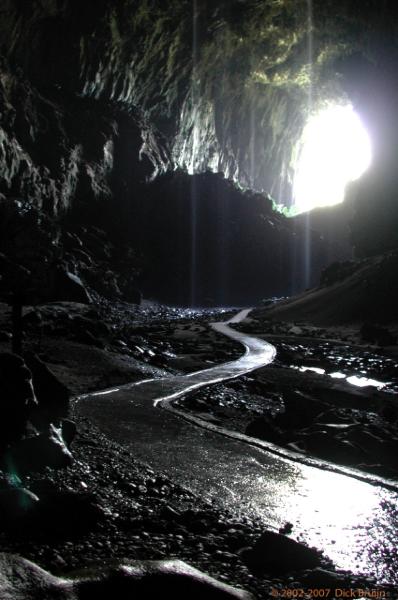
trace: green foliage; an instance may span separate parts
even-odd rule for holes
[[[284,216],[288,218],[294,217],[297,214],[293,206],[289,207],[277,202],[271,197],[270,196],[268,197],[272,200],[273,210],[276,212],[278,212]]]

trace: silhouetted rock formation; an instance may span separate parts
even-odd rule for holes
[[[257,574],[265,573],[280,574],[290,571],[298,571],[318,567],[322,564],[322,558],[319,552],[281,534],[270,531],[266,531],[255,543],[253,547],[244,551],[243,556],[244,560],[252,571]]]

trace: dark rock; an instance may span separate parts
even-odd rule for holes
[[[77,432],[77,428],[75,422],[69,419],[62,419],[61,426],[62,438],[69,449],[75,437]]]
[[[52,269],[57,244],[55,240],[57,228],[52,218],[23,198],[10,198],[0,206],[0,214],[1,242],[6,254],[0,256],[1,292],[4,297],[15,304],[16,298],[22,304],[35,303],[47,297],[48,292],[51,287]]]
[[[36,405],[36,400],[32,384],[32,377],[31,373],[20,356],[9,353],[0,353],[0,393],[1,397],[0,406],[0,450],[9,444],[21,439],[25,432],[29,413]]]
[[[32,373],[34,390],[38,403],[32,411],[30,417],[31,420],[39,429],[51,423],[57,423],[68,415],[69,409],[69,390],[52,372],[48,367],[36,354],[30,352],[25,354],[25,359],[29,368]]]
[[[309,452],[319,458],[334,461],[340,464],[352,465],[360,461],[364,458],[364,453],[359,447],[347,440],[331,436],[327,431],[320,430],[306,434],[301,438]]]
[[[105,270],[100,268],[98,269],[89,271],[85,273],[85,277],[89,284],[100,294],[110,299],[119,299],[121,296],[121,292],[118,283],[118,279],[114,269],[109,269]]]
[[[69,232],[63,232],[63,243],[66,250],[74,250],[78,249],[81,250],[83,246],[83,242],[82,241],[76,234]]]
[[[75,341],[83,344],[97,347],[102,349],[105,347],[104,343],[89,331],[84,329],[77,332],[74,336]]]
[[[289,572],[318,567],[321,566],[321,556],[319,552],[278,533],[266,531],[257,541],[253,547],[242,552],[242,557],[251,571],[257,575],[266,574],[281,574]]]
[[[387,328],[383,327],[370,323],[364,323],[360,330],[360,334],[363,341],[374,344],[377,344],[381,346],[386,346],[393,345],[397,343],[397,339]]]
[[[327,410],[317,416],[316,423],[317,424],[321,423],[327,426],[335,425],[341,425],[354,426],[358,425],[358,421],[354,420],[351,414],[348,415],[343,412],[339,410]]]
[[[86,252],[82,250],[74,250],[74,257],[81,263],[86,266],[92,266],[93,264],[93,258]]]
[[[25,438],[11,446],[4,454],[3,461],[6,471],[21,474],[40,471],[46,467],[55,468],[62,468],[70,466],[73,460],[72,456],[65,444],[60,429],[56,429],[53,425],[50,425],[47,432]]]
[[[358,270],[358,264],[353,261],[345,261],[343,262],[335,262],[327,266],[321,273],[320,280],[320,284],[324,286],[329,286],[334,284],[345,279],[354,273],[357,268]]]
[[[32,531],[35,531],[50,538],[61,538],[65,536],[79,536],[93,530],[106,519],[106,513],[93,494],[64,491],[59,491],[55,489],[51,491],[46,491],[36,490],[40,497],[40,501],[28,525]]]
[[[148,600],[152,598],[171,598],[175,600],[201,600],[205,598],[209,600],[254,600],[250,593],[232,587],[218,581],[181,561],[176,560],[162,561],[132,561],[114,565],[107,568],[101,567],[77,574],[73,574],[73,579],[55,577],[28,560],[15,555],[3,553],[0,556],[0,597],[4,600],[81,600],[108,600],[112,598],[134,598],[134,600]]]
[[[280,444],[282,441],[282,435],[280,429],[273,424],[269,418],[265,417],[259,417],[253,421],[246,427],[245,434],[249,436],[268,441],[275,444]]]
[[[54,280],[54,285],[53,300],[77,302],[85,304],[89,304],[91,300],[90,296],[80,278],[67,270],[66,268],[61,267],[56,270]]]
[[[27,489],[19,487],[12,487],[0,490],[0,526],[9,525],[11,521],[25,517],[29,515],[36,504],[40,500],[37,496]]]
[[[177,512],[174,508],[168,505],[167,505],[162,508],[160,515],[161,517],[168,520],[169,521],[177,521],[181,517],[181,513]]]
[[[285,413],[279,413],[275,418],[276,425],[283,427],[287,427],[295,429],[301,427],[309,426],[317,416],[323,412],[329,406],[323,402],[316,399],[309,395],[296,390],[291,391],[285,391],[283,394],[283,398],[285,405]]]
[[[142,295],[141,291],[136,288],[129,285],[127,285],[122,289],[123,293],[124,299],[128,302],[135,304],[140,305],[142,301]]]
[[[90,332],[94,336],[98,336],[102,335],[106,336],[109,335],[109,328],[107,324],[100,320],[99,315],[94,312],[92,314],[93,319],[87,316],[83,316],[79,315],[73,317],[72,321],[72,325],[73,329],[77,332],[82,330]]]
[[[365,430],[363,431],[354,431],[349,433],[349,440],[354,444],[359,446],[367,456],[364,462],[376,462],[384,464],[387,467],[397,468],[397,460],[398,444],[392,440],[388,439],[384,439]],[[364,460],[364,455],[362,455],[360,459]]]
[[[293,524],[289,522],[287,522],[279,529],[279,533],[282,534],[289,534],[292,532],[293,528]]]
[[[0,330],[0,342],[10,342],[12,338],[12,334],[9,332],[4,330]]]
[[[290,442],[286,443],[286,447],[290,450],[301,454],[306,454],[307,450],[306,446],[302,440],[298,440],[300,441]]]
[[[389,423],[396,423],[398,419],[398,407],[393,404],[392,402],[388,401],[387,400],[383,406],[382,405],[381,413],[382,417]]]
[[[40,326],[42,323],[42,316],[39,310],[29,310],[29,311],[25,313],[22,319],[23,324],[25,327],[28,326]]]
[[[364,428],[365,429],[356,429],[348,432],[347,436],[350,442],[359,445],[363,450],[368,452],[372,455],[376,457],[379,452],[381,447],[383,446],[384,440],[380,437],[372,433]]]

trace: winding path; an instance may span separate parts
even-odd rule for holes
[[[271,362],[275,354],[275,347],[262,340],[242,334],[230,328],[227,323],[212,324],[213,329],[244,344],[246,352],[240,359],[187,375],[148,380],[77,398],[77,411],[90,419],[109,436],[131,450],[132,454],[147,463],[156,470],[165,472],[174,480],[235,513],[260,517],[268,527],[278,528],[287,521],[293,523],[293,536],[323,550],[339,567],[373,575],[381,582],[398,583],[398,533],[396,528],[398,521],[398,493],[381,485],[371,485],[346,474],[324,471],[321,463],[303,464],[293,461],[289,453],[266,444],[253,445],[246,436],[230,432],[170,407],[170,400],[200,387],[239,376]],[[249,311],[245,309],[230,321],[236,322],[246,317]]]

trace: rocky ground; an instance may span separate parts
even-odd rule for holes
[[[30,492],[33,512],[15,520],[1,523],[0,547],[3,552],[19,554],[59,576],[94,565],[105,566],[125,560],[178,558],[229,584],[249,590],[258,598],[267,598],[293,589],[375,587],[373,582],[359,579],[355,581],[348,573],[336,573],[326,559],[290,540],[288,518],[284,532],[266,532],[259,523],[237,519],[173,483],[165,473],[155,473],[117,444],[110,441],[89,422],[72,415],[77,422],[78,433],[72,445],[74,464],[64,469],[49,469],[24,476],[23,484]],[[220,320],[227,317],[216,312],[184,311],[153,306],[112,305],[104,302],[89,306],[67,303],[55,303],[25,310],[25,349],[34,350],[74,395],[127,382],[170,373],[187,372],[239,356],[241,348],[206,328],[208,319]],[[230,383],[199,392],[182,404],[189,409],[210,413],[229,427],[241,430],[266,416],[267,422],[283,414],[288,388],[292,397],[312,394],[324,412],[333,411],[333,417],[342,409],[330,406],[330,398],[319,399],[314,390],[324,389],[314,376],[286,366],[294,359],[287,352],[295,356],[295,366],[303,365],[301,334],[296,331],[278,343],[283,354],[276,365]],[[0,351],[9,350],[10,334],[8,308],[3,305],[0,315]],[[279,423],[274,428],[282,438],[290,428]],[[259,321],[251,321],[244,326],[251,330],[259,330]],[[340,423],[349,423],[360,416],[351,412]],[[272,560],[266,549],[272,547]],[[307,382],[299,389],[298,381]],[[281,443],[290,444],[286,436]],[[283,372],[283,384],[278,384]]]
[[[191,371],[241,354],[239,346],[233,347],[206,327],[208,320],[216,320],[227,318],[227,311],[197,311],[189,309],[167,308],[149,303],[140,306],[124,303],[112,303],[102,300],[93,305],[70,302],[57,302],[24,309],[23,319],[25,332],[24,349],[38,354],[74,395],[146,378]],[[11,342],[10,311],[8,306],[0,303],[0,351],[9,351]]]
[[[269,320],[265,311],[259,310],[248,320],[236,326],[241,330],[263,338],[277,346],[277,358],[272,364],[247,376],[203,390],[176,401],[181,409],[210,414],[217,424],[286,448],[303,457],[314,457],[396,480],[398,476],[397,454],[398,450],[398,366],[395,357],[396,345],[385,347],[365,341],[369,329],[351,327],[315,327],[309,324]]]

